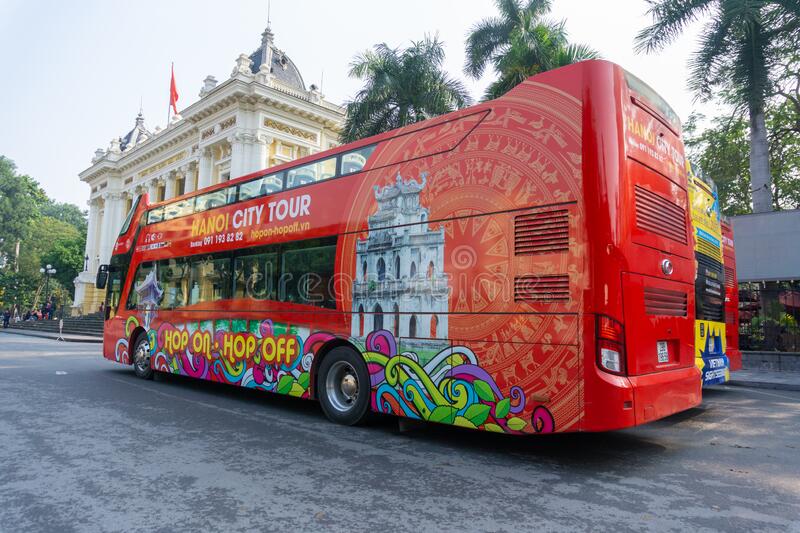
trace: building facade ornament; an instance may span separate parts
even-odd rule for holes
[[[275,36],[270,27],[261,34],[260,46],[252,54],[239,54],[230,78],[221,83],[211,74],[203,80],[199,100],[185,107],[168,127],[148,129],[141,110],[126,134],[115,136],[107,149],[97,149],[91,159],[91,165],[78,176],[90,187],[89,220],[85,255],[89,257],[85,270],[75,280],[75,312],[97,312],[104,294],[93,286],[97,265],[108,262],[114,242],[134,196],[147,192],[151,202],[165,200],[328,148],[336,143],[344,122],[344,108],[326,100],[316,87],[306,88],[299,70],[286,53],[275,46]]]

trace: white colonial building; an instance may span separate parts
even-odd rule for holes
[[[165,129],[147,130],[141,111],[136,118],[134,128],[124,136],[111,141],[109,148],[97,150],[90,166],[78,176],[91,187],[85,268],[75,280],[75,312],[86,313],[99,310],[102,295],[93,288],[98,265],[108,262],[114,242],[134,198],[146,190],[153,202],[167,199],[335,146],[344,121],[344,108],[325,100],[315,84],[307,88],[299,71],[289,57],[274,45],[274,36],[269,27],[262,34],[261,45],[253,54],[240,54],[229,78],[220,84],[210,75],[204,80],[199,100],[185,109]]]
[[[420,205],[419,195],[426,185],[426,174],[421,175],[421,181],[405,180],[398,174],[394,183],[381,188],[375,187],[375,196],[379,209],[368,218],[368,237],[357,242],[356,248],[358,271],[353,287],[353,307],[352,336],[359,337],[380,329],[391,331],[397,337],[428,339],[446,339],[448,335],[448,285],[444,267],[444,228],[431,229],[428,224],[429,210]]]

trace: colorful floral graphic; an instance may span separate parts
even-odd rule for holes
[[[523,432],[527,429],[537,432],[554,432],[554,419],[544,406],[536,407],[531,423],[520,417],[526,406],[525,394],[520,387],[511,387],[509,396],[505,398],[491,376],[479,366],[476,356],[470,349],[462,346],[446,347],[423,365],[415,352],[398,352],[398,343],[390,332],[383,330],[370,333],[367,339],[367,352],[363,355],[367,361],[374,391],[372,408],[377,412],[390,413],[413,418],[496,432]]]
[[[377,412],[495,432],[519,433],[528,432],[547,433],[555,430],[552,414],[543,405],[534,408],[530,421],[522,417],[527,402],[522,388],[513,386],[507,398],[489,374],[479,366],[476,355],[464,346],[446,347],[423,364],[417,353],[410,351],[398,352],[398,342],[390,332],[381,330],[367,335],[364,357],[370,374],[372,392],[372,409]],[[270,321],[225,320],[174,325],[166,321],[148,331],[153,368],[158,371],[305,398],[310,396],[310,375],[315,355],[321,346],[336,336],[326,332],[305,333],[302,329]],[[120,362],[128,362],[128,341],[122,337],[116,344],[116,359]],[[136,317],[129,317],[126,329],[129,334],[141,324]]]

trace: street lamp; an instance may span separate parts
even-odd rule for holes
[[[49,280],[52,275],[56,274],[56,269],[51,266],[53,265],[47,264],[46,267],[40,268],[40,273],[46,276],[46,286],[45,291],[46,295],[45,302],[47,302],[49,298]]]

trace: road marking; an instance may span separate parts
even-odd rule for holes
[[[58,375],[67,375],[67,372],[63,371],[56,371],[55,374]]]
[[[745,390],[753,392],[764,395],[790,400],[795,402],[799,399],[796,397],[787,396],[779,394],[767,392],[760,390],[752,388],[746,387],[738,387],[737,385],[736,389],[741,390]],[[731,388],[725,387],[731,390]]]

